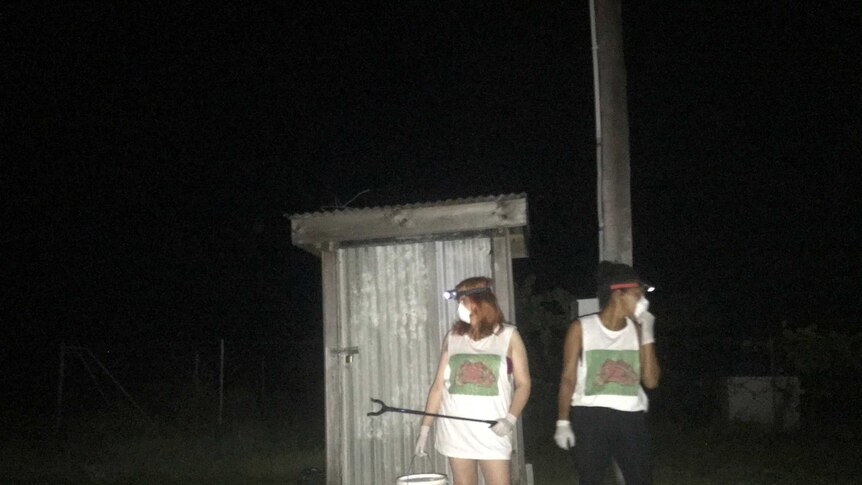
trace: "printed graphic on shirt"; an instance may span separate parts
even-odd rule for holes
[[[611,395],[634,396],[638,395],[640,375],[640,369],[639,354],[637,350],[611,350],[599,349],[586,352],[586,378],[584,391],[586,395]]]
[[[499,394],[497,382],[497,377],[500,367],[501,359],[499,355],[489,354],[457,354],[449,356],[449,374],[450,378],[449,393],[454,394],[485,396],[495,396]]]

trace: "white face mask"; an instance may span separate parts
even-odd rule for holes
[[[637,302],[636,307],[633,314],[635,318],[639,318],[648,310],[649,306],[649,302],[646,297],[641,297],[641,299]]]
[[[463,302],[460,302],[457,310],[458,316],[461,321],[465,323],[471,323],[470,317],[471,313],[469,309],[465,306]]]

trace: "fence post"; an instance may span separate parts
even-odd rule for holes
[[[200,352],[196,350],[194,359],[193,382],[194,390],[196,397],[200,391],[200,379],[199,375],[200,359]]]
[[[61,426],[62,412],[63,384],[64,386],[65,356],[65,345],[61,341],[59,349],[59,370],[58,377],[57,400],[57,408],[56,415],[55,432],[59,432]]]
[[[261,372],[260,377],[260,381],[259,406],[262,415],[264,411],[265,387],[265,355],[261,355],[261,364],[260,370]]]
[[[218,425],[220,429],[223,424],[224,391],[224,356],[225,352],[224,345],[224,341],[223,337],[220,341],[220,364],[219,387],[219,404]]]

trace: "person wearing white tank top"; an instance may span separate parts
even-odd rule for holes
[[[473,277],[460,282],[448,297],[459,301],[458,313],[459,319],[445,338],[435,379],[428,393],[424,412],[497,422],[492,426],[483,423],[443,418],[434,421],[434,416],[423,416],[415,451],[415,455],[424,455],[430,427],[435,422],[437,451],[447,457],[453,474],[453,485],[477,485],[480,469],[486,485],[509,485],[512,448],[512,434],[518,419],[529,398],[531,383],[524,343],[515,327],[506,323],[491,287],[491,279],[483,277]]]
[[[652,471],[649,440],[645,417],[649,402],[643,388],[652,389],[658,386],[660,370],[656,354],[653,328],[655,319],[647,310],[648,302],[644,295],[653,288],[638,277],[629,265],[604,261],[599,264],[597,277],[600,312],[582,317],[571,324],[565,338],[563,366],[558,399],[558,418],[554,439],[560,448],[572,451],[578,469],[579,483],[583,485],[602,484],[606,470],[612,459],[616,461],[627,485],[651,484]]]

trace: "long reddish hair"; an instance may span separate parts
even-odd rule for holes
[[[466,306],[471,309],[477,320],[476,326],[458,320],[453,326],[453,332],[458,335],[469,334],[472,340],[479,340],[492,334],[496,329],[499,334],[502,330],[505,318],[495,295],[491,289],[493,281],[486,277],[470,277],[457,284],[455,289],[459,291],[480,288],[488,288],[488,290],[468,295],[462,298]]]

